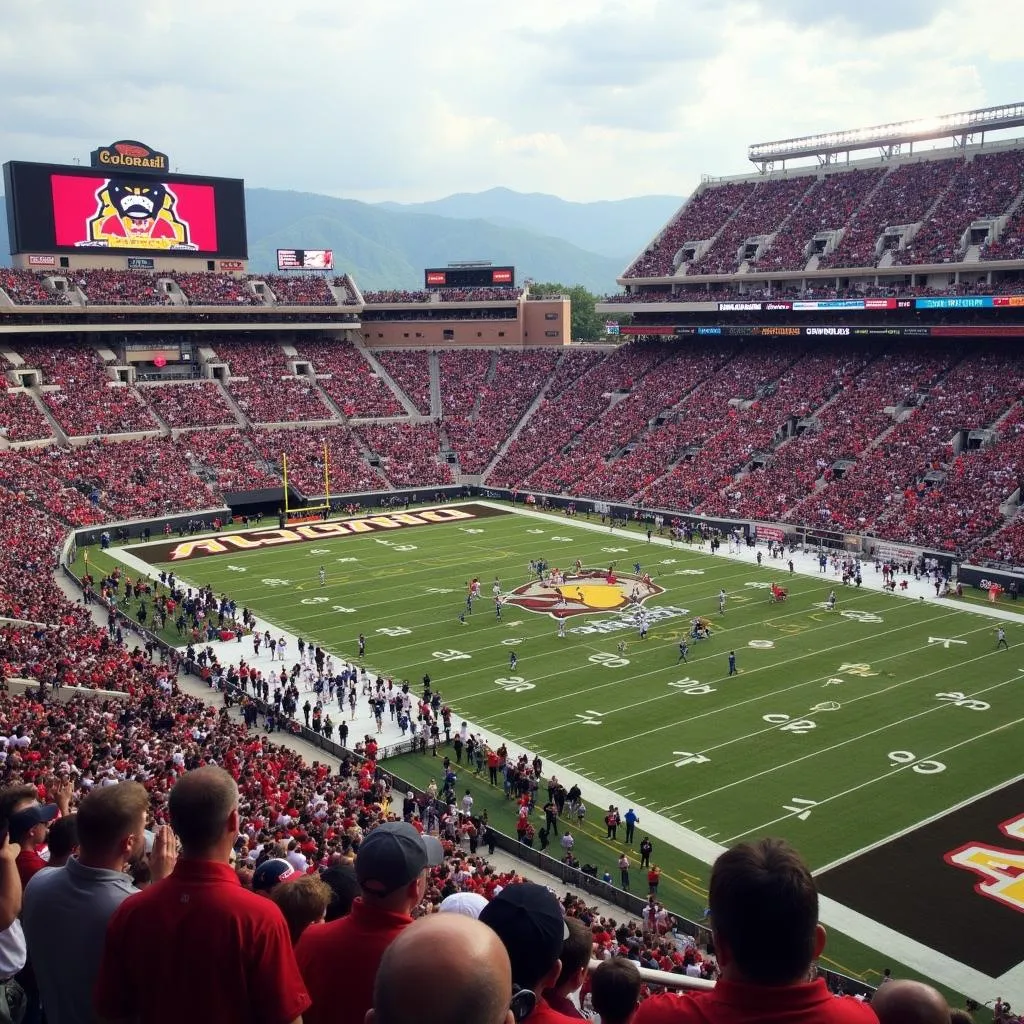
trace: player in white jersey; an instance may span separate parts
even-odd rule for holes
[[[566,622],[565,618],[559,618],[558,623],[558,638],[566,638]]]
[[[326,575],[325,568],[321,566],[318,573],[320,586],[323,587],[326,585]]]

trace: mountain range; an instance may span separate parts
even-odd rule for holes
[[[599,295],[616,290],[615,278],[680,205],[682,197],[648,196],[582,204],[539,193],[524,194],[503,188],[453,195],[434,201],[408,204],[364,202],[312,193],[246,188],[246,209],[250,270],[259,273],[275,269],[277,248],[328,248],[334,250],[337,269],[351,272],[362,289],[423,287],[423,269],[462,260],[483,260],[516,266],[518,280],[556,281],[568,285],[580,284]],[[0,231],[6,232],[6,210],[0,204]]]

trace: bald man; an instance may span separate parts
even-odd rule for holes
[[[208,766],[186,773],[175,783],[168,800],[170,823],[182,846],[179,858],[169,877],[121,903],[110,920],[93,1000],[96,1019],[102,1024],[177,1024],[194,1016],[199,1006],[205,1019],[223,1024],[298,1024],[311,1002],[298,970],[288,929],[280,909],[270,900],[244,889],[229,861],[239,833],[238,787],[231,775],[216,766]]]
[[[405,929],[388,948],[381,960],[375,983],[373,1008],[366,1014],[366,1024],[515,1024],[510,1004],[512,996],[511,967],[505,947],[492,929],[465,915],[445,913],[421,918]]]
[[[916,981],[906,980],[895,980],[880,986],[870,1003],[881,1024],[950,1024],[949,1007],[944,997],[933,987]]]

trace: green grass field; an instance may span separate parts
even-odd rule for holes
[[[950,603],[911,600],[842,586],[831,576],[792,575],[766,557],[763,566],[646,540],[642,534],[509,513],[496,507],[483,517],[161,563],[138,547],[135,553],[197,585],[210,584],[270,622],[355,661],[359,632],[367,637],[366,665],[416,684],[427,671],[458,717],[581,776],[586,781],[615,793],[621,810],[632,803],[721,845],[764,834],[785,835],[802,851],[815,871],[1013,777],[1016,770],[1005,753],[1024,740],[1024,683],[1017,648],[1024,631],[1007,623],[1010,651],[996,649],[995,622]],[[528,563],[536,557],[569,571],[576,560],[601,574],[613,560],[621,580],[638,561],[657,591],[644,602],[652,623],[644,641],[601,578],[585,581],[587,600],[599,606],[567,617],[564,639],[553,615],[508,603],[497,621],[490,588],[497,577],[505,594],[529,582]],[[707,869],[699,860],[666,851],[660,859],[670,879],[661,894],[693,913],[702,901]],[[851,942],[841,948],[836,961],[858,974],[881,966],[868,950]],[[678,644],[695,615],[711,620],[712,639],[690,642],[688,664],[678,663]],[[394,763],[395,772],[422,782],[437,764],[413,754]],[[591,798],[591,834],[581,837],[608,861],[599,801]],[[467,581],[480,579],[483,596],[462,623]],[[767,587],[776,580],[790,589],[786,603],[769,603]],[[481,782],[471,782],[491,804],[504,802]],[[835,611],[822,606],[833,587],[839,599]],[[728,651],[736,651],[738,673],[728,675]],[[718,590],[727,591],[725,615],[718,613]]]

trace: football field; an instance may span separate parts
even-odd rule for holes
[[[807,556],[797,556],[799,571],[748,548],[734,558],[586,521],[512,511],[495,503],[477,502],[394,515],[184,541],[167,541],[128,548],[131,558],[232,596],[272,625],[357,663],[357,637],[366,636],[365,665],[415,688],[427,672],[455,714],[487,737],[544,757],[546,774],[579,779],[596,821],[608,802],[640,809],[642,826],[706,862],[719,846],[770,833],[790,838],[817,872],[824,893],[904,936],[913,927],[884,915],[890,904],[913,906],[916,865],[879,906],[856,905],[860,889],[885,892],[884,877],[899,874],[892,857],[857,874],[860,859],[875,857],[934,820],[952,821],[975,796],[1018,792],[1024,733],[1024,628],[933,597],[930,587],[910,581],[913,599],[882,593],[868,564],[863,588],[847,587]],[[1021,871],[1002,870],[996,853],[1000,827],[1024,810],[1009,804],[989,822],[966,823],[913,857],[933,857],[942,871],[925,895],[943,903],[943,920],[922,920],[912,942],[965,963],[982,978],[1008,977],[1023,960]],[[995,936],[989,948],[972,943],[969,958],[939,932],[957,932],[960,924]],[[529,568],[538,559],[564,574],[558,585],[539,584]],[[710,625],[710,638],[693,639],[691,623],[698,617]],[[788,588],[786,601],[769,601],[772,583]],[[481,597],[467,606],[468,586],[479,579]],[[503,596],[499,618],[491,591],[497,582]],[[1003,846],[1022,845],[1003,827]],[[999,626],[1005,627],[1008,647],[996,646]],[[649,623],[645,640],[640,637],[640,616]]]

